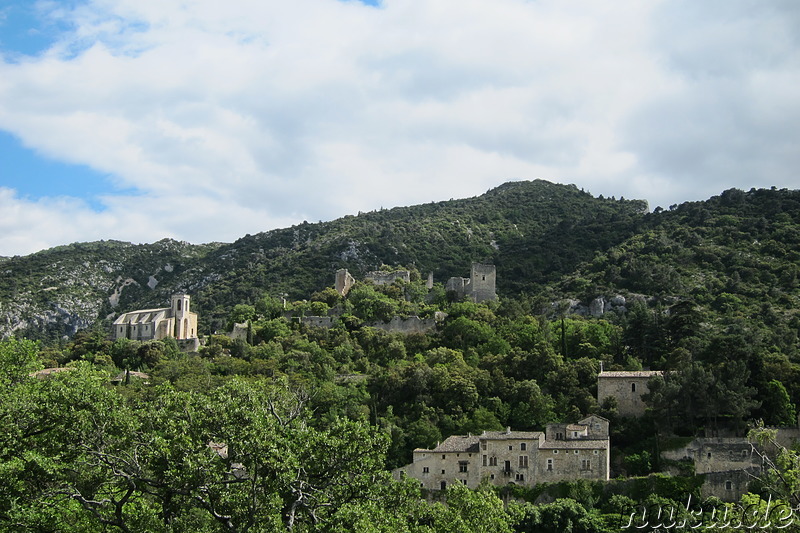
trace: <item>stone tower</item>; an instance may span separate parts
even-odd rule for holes
[[[194,332],[192,326],[190,318],[190,297],[188,294],[180,293],[172,296],[171,301],[171,313],[174,320],[174,338],[179,339],[184,339],[196,336]]]
[[[472,263],[469,289],[473,300],[478,303],[486,301],[492,301],[497,299],[495,286],[496,280],[496,268],[493,264]]]

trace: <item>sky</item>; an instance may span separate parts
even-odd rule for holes
[[[233,240],[250,233],[379,209],[475,196],[508,181],[540,179],[577,186],[597,195],[645,199],[652,208],[708,198],[730,188],[800,188],[800,3],[795,0],[613,0],[229,0],[0,0],[0,256],[23,255],[61,244],[107,239],[149,243],[167,237],[197,243]]]

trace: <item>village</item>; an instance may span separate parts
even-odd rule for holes
[[[479,434],[451,435],[431,449],[413,449],[413,463],[392,470],[397,479],[407,476],[418,480],[420,487],[429,490],[444,490],[450,484],[461,484],[473,489],[486,482],[496,486],[515,485],[531,487],[541,483],[575,480],[607,481],[614,477],[611,459],[613,448],[608,420],[596,414],[589,414],[576,422],[550,423],[540,432],[507,427],[505,431],[484,431]],[[661,451],[661,461],[668,465],[665,472],[677,475],[685,474],[687,466],[694,473],[703,475],[702,495],[735,502],[749,490],[751,482],[763,467],[763,455],[745,435],[730,433],[700,436],[677,448]],[[137,310],[121,314],[113,323],[113,339],[125,338],[142,341],[174,337],[184,351],[196,351],[202,343],[197,334],[197,314],[190,310],[191,300],[189,294],[175,294],[168,308]],[[661,370],[601,371],[597,376],[597,401],[599,405],[610,400],[621,417],[639,418],[645,414],[647,406],[643,398],[649,391],[648,380],[665,375]],[[473,263],[469,278],[450,278],[445,285],[454,298],[478,302],[497,300],[495,266]],[[447,316],[438,312],[436,318],[402,317],[396,316],[387,322],[378,321],[368,326],[390,332],[406,334],[433,331]],[[398,280],[409,282],[409,272],[404,270],[368,272],[364,279],[375,285],[391,284]],[[800,440],[800,419],[797,426],[776,428],[776,440],[787,448]],[[337,317],[332,313],[326,316],[285,317],[311,327],[331,328]],[[357,281],[346,269],[336,271],[334,289],[344,298]],[[245,340],[248,324],[234,324],[230,337]],[[427,281],[428,288],[433,286],[433,278],[431,274]]]

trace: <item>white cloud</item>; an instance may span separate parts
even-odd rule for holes
[[[791,186],[798,159],[798,67],[797,10],[790,1],[755,10],[749,2],[609,2],[539,0],[383,0],[380,9],[338,0],[239,0],[222,6],[213,0],[91,0],[71,12],[52,3],[50,15],[74,27],[43,55],[0,65],[0,126],[45,155],[105,172],[122,191],[133,189],[137,196],[107,195],[101,199],[107,209],[97,214],[84,203],[62,199],[27,201],[6,191],[0,198],[0,255],[27,252],[68,241],[101,238],[152,241],[168,235],[197,242],[225,240],[306,219],[314,221],[377,208],[474,195],[509,179],[543,178],[582,186],[596,194],[646,198],[654,206],[707,197],[731,186]],[[18,224],[11,212],[37,213]],[[57,232],[44,229],[63,222]]]

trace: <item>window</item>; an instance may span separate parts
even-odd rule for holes
[[[636,392],[636,383],[631,383],[631,392],[634,393]]]
[[[442,475],[446,474],[445,473],[445,469],[442,469],[441,472]]]
[[[520,446],[520,450],[522,451],[526,451],[526,443],[521,443]]]
[[[423,474],[428,474],[429,472],[429,467],[425,466],[427,467],[423,467]]]
[[[491,474],[490,477],[491,480],[494,480],[495,478],[494,474]]]
[[[599,455],[599,450],[593,450],[593,454],[595,455]]]
[[[517,473],[515,476],[515,480],[518,481],[524,481],[524,474],[520,473]]]
[[[579,437],[578,436],[578,432],[577,431],[573,431],[572,437],[575,438]]]
[[[508,447],[509,451],[512,451],[513,449],[513,445],[509,445]]]
[[[446,458],[445,454],[442,454],[442,459],[444,460]]]
[[[707,453],[707,458],[710,459],[711,459],[712,455],[712,453],[710,452]]]
[[[559,450],[555,449],[553,451],[554,454],[558,454],[559,452]]]
[[[732,490],[732,482],[730,481],[726,481],[725,484],[725,489],[728,490]]]
[[[576,449],[575,451],[574,449],[574,453],[576,456],[579,452],[580,451]]]
[[[481,444],[481,449],[485,451],[487,450],[487,442],[485,441],[484,440]]]
[[[487,466],[488,462],[488,457],[487,455],[483,455],[482,460],[482,466]]]
[[[463,485],[467,485],[467,481],[466,479],[462,479],[461,482]]]
[[[466,462],[459,462],[459,472],[464,473],[468,471],[468,463]]]
[[[441,490],[445,490],[447,485],[446,481],[441,481],[440,484],[440,488]]]
[[[520,455],[519,458],[519,467],[522,468],[527,468],[528,466],[528,456],[526,455]]]
[[[583,459],[581,462],[581,470],[590,470],[590,460],[586,459]]]
[[[553,471],[553,459],[547,459],[547,470],[549,471]]]
[[[495,457],[490,457],[489,460],[489,466],[497,466],[497,458]]]

